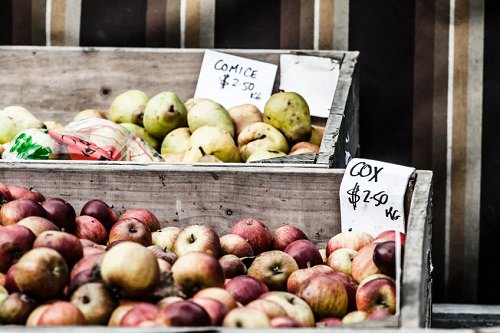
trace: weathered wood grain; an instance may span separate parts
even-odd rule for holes
[[[466,328],[484,328],[479,331],[481,332],[500,332],[500,305],[459,304],[445,303],[435,303],[433,306],[432,327],[447,329]]]

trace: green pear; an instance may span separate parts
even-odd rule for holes
[[[254,152],[247,158],[246,163],[255,162],[255,161],[264,160],[272,158],[279,157],[288,156],[284,152],[264,149],[259,149],[261,150],[257,150]]]
[[[320,146],[324,135],[325,128],[324,126],[312,125],[311,126],[311,135],[309,139],[309,142],[317,145]]]
[[[171,153],[161,154],[164,160],[164,162],[175,163],[181,163],[183,159],[184,153],[185,152],[182,152],[178,153]]]
[[[239,147],[242,160],[246,161],[255,151],[262,150],[280,151],[286,154],[289,152],[289,148],[288,143],[284,135],[280,131],[269,124],[262,122],[256,122],[245,127],[238,137],[238,147]]]
[[[152,97],[146,105],[144,113],[144,127],[149,134],[159,139],[163,140],[166,135],[175,128],[187,126],[187,109],[182,101],[174,92],[168,91],[163,91]]]
[[[257,122],[262,122],[263,120],[262,113],[255,105],[251,104],[242,104],[240,105],[234,106],[228,109],[228,111],[234,124],[236,138],[240,134],[243,129],[250,124]]]
[[[291,144],[302,141],[308,141],[311,135],[311,118],[308,104],[302,96],[294,92],[281,92],[271,95],[264,106],[263,115],[264,122],[273,126],[282,132]]]
[[[80,111],[74,116],[73,121],[77,121],[90,118],[94,118],[107,119],[106,116],[104,112],[98,109],[85,109]]]
[[[9,106],[0,111],[0,144],[6,143],[12,140],[16,135],[22,131],[33,128],[37,128],[41,129],[46,128],[46,125],[36,117],[29,111],[23,107],[19,106]]]
[[[131,89],[120,94],[114,98],[108,111],[108,119],[117,123],[132,123],[143,127],[143,119],[145,107],[149,99],[149,98],[143,91],[135,89]]]
[[[240,156],[238,148],[235,143],[233,137],[228,132],[221,128],[212,126],[203,126],[193,131],[191,137],[190,137],[188,146],[183,158],[183,162],[191,163],[200,162],[205,155],[213,155],[218,159],[224,162],[240,162]]]
[[[235,134],[234,125],[229,113],[223,106],[210,99],[203,99],[193,105],[188,113],[187,118],[188,125],[192,133],[193,132],[200,127],[207,126],[212,126],[221,128],[228,132],[233,138]]]
[[[64,125],[61,123],[56,121],[52,121],[50,120],[48,121],[44,121],[45,126],[48,130],[55,131],[60,131],[64,129]]]
[[[162,155],[172,153],[184,153],[186,150],[188,145],[189,139],[191,136],[191,132],[188,127],[180,127],[173,130],[166,135],[161,144],[160,151]]]
[[[189,112],[192,107],[200,101],[205,100],[207,99],[205,98],[196,98],[192,97],[192,98],[187,99],[184,103],[187,110]]]
[[[204,155],[200,160],[199,162],[202,163],[225,163],[222,161],[214,155]]]
[[[157,139],[153,137],[142,127],[136,124],[130,123],[121,123],[120,125],[126,128],[133,134],[141,138],[153,148],[157,151],[160,147],[160,141]]]
[[[293,155],[307,153],[315,153],[315,154],[319,153],[320,148],[318,145],[308,142],[302,141],[293,145],[290,150],[289,155]]]

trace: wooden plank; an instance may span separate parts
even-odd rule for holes
[[[0,99],[3,107],[10,105],[22,105],[31,111],[42,120],[54,120],[65,124],[72,120],[78,111],[88,108],[107,109],[115,96],[128,89],[141,89],[150,96],[166,90],[175,91],[183,101],[193,96],[203,55],[203,50],[173,49],[152,49],[144,48],[134,49],[120,48],[22,47],[0,47]],[[359,52],[328,51],[257,50],[224,50],[227,52],[279,65],[280,54],[289,53],[303,54],[333,58],[341,62],[340,76],[328,120],[321,119],[319,123],[326,126],[324,139],[321,145],[317,163],[327,167],[344,168],[346,149],[352,156],[356,154],[358,142],[358,78],[355,69]],[[274,92],[279,90],[279,74],[274,85]],[[350,141],[346,145],[347,137]]]
[[[436,303],[433,305],[432,318],[432,327],[449,329],[464,328],[492,327],[496,326],[496,330],[478,330],[481,332],[500,332],[500,305],[461,304],[441,303]]]

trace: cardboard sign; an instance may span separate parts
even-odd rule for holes
[[[415,168],[398,165],[374,160],[354,158],[347,165],[340,189],[341,227],[342,231],[353,230],[362,230],[375,236],[386,230],[394,230],[405,233],[404,198],[410,176],[414,173]]]
[[[319,117],[328,118],[332,104],[340,73],[340,64],[337,60],[325,57],[294,55],[286,54],[288,55],[281,55],[280,62],[280,90],[287,91],[293,91],[299,93],[308,103],[311,115]]]
[[[204,55],[194,96],[196,98],[209,98],[224,106],[226,108],[230,108],[237,105],[249,103],[255,105],[262,111],[266,102],[271,95],[273,87],[276,77],[277,69],[276,65],[210,50],[206,50]]]

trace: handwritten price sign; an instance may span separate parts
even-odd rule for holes
[[[211,50],[206,50],[204,56],[200,72],[194,97],[209,98],[221,104],[227,108],[242,104],[248,103],[253,104],[263,111],[265,103],[271,94],[276,76],[277,69],[277,65],[267,63]]]
[[[341,222],[342,230],[363,230],[375,236],[385,230],[396,230],[405,233],[404,206],[404,198],[409,178],[415,170],[414,168],[373,160],[355,158],[351,160],[347,166],[340,188]]]

